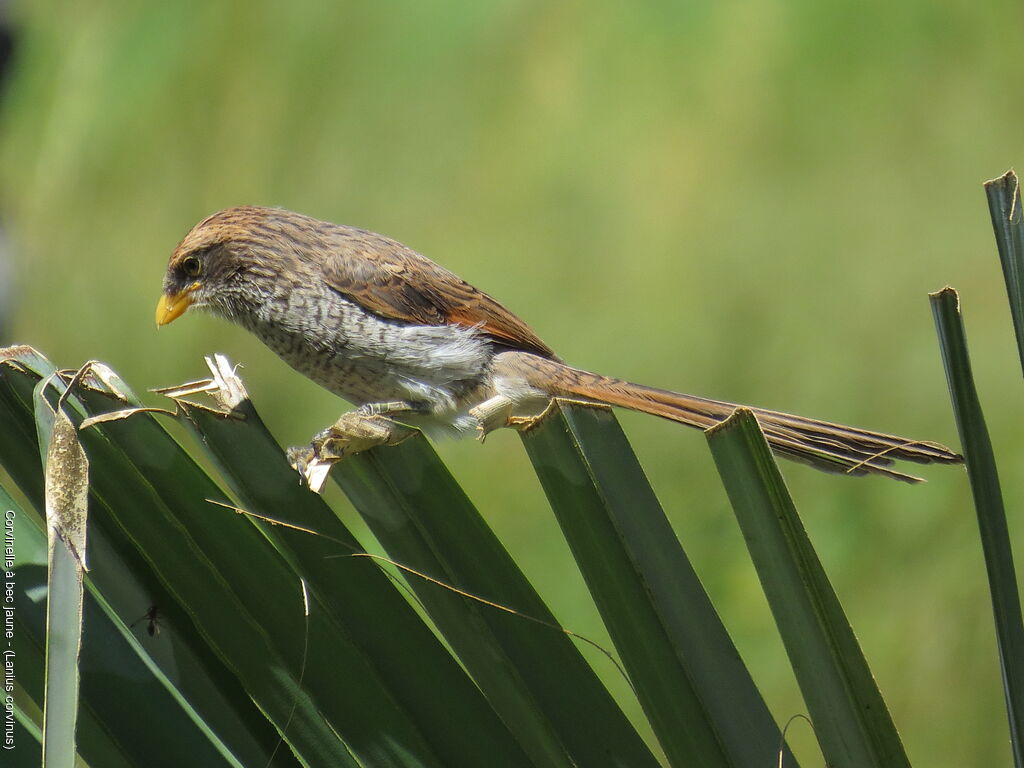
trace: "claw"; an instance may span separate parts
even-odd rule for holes
[[[343,414],[336,423],[316,434],[308,446],[290,448],[287,453],[289,462],[301,475],[310,489],[318,493],[322,490],[331,466],[344,458],[380,445],[395,445],[414,434],[414,430],[380,415],[371,415],[358,410]]]
[[[308,472],[310,464],[316,460],[316,452],[312,445],[306,446],[293,446],[288,448],[286,452],[286,456],[289,463],[298,473],[303,483],[309,486]]]
[[[518,431],[525,431],[530,429],[541,420],[547,412],[546,410],[544,413],[531,416],[511,416],[509,417],[507,426]]]

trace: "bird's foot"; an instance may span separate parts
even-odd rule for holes
[[[517,416],[511,416],[509,417],[507,426],[522,432],[530,429],[541,420],[547,412],[546,409],[543,413],[535,415]]]
[[[290,448],[287,453],[290,464],[300,473],[312,491],[319,493],[324,485],[331,466],[344,458],[380,445],[396,445],[415,433],[415,429],[399,424],[384,416],[369,414],[361,410],[344,413],[336,423],[315,435],[309,445]]]
[[[478,439],[483,442],[487,435],[494,430],[507,427],[521,431],[531,428],[544,413],[533,415],[516,415],[515,411],[518,404],[515,400],[503,395],[497,395],[484,401],[470,410],[469,413],[477,422]]]

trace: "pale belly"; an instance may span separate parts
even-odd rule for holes
[[[301,327],[290,327],[280,321],[280,317],[253,317],[243,324],[292,367],[328,390],[356,405],[402,401],[414,404],[441,421],[454,420],[482,399],[493,353],[490,345],[475,329],[458,326],[415,326],[382,319],[349,302],[334,298],[326,312],[294,307],[287,316],[301,318]]]

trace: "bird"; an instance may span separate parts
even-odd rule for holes
[[[410,426],[434,435],[484,435],[500,427],[528,424],[557,397],[631,409],[704,430],[726,420],[739,406],[730,402],[684,394],[598,374],[567,365],[524,321],[490,296],[433,261],[393,239],[362,229],[327,222],[281,208],[241,206],[217,211],[194,226],[177,245],[169,259],[156,312],[157,327],[169,324],[192,307],[229,320],[250,331],[293,368],[358,408],[314,438],[309,455],[316,456],[328,439],[349,440],[352,453],[377,444],[397,442],[400,431]],[[895,461],[954,464],[963,457],[937,442],[915,440],[752,406],[767,441],[778,455],[828,472],[852,475],[882,475],[912,483],[921,479],[893,468]]]

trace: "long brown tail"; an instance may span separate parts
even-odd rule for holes
[[[961,463],[961,455],[938,443],[914,440],[759,408],[752,408],[773,451],[786,458],[805,463],[825,472],[854,475],[881,474],[910,483],[922,482],[919,478],[890,469],[896,459],[922,463]],[[651,414],[697,428],[706,429],[726,419],[739,406],[731,403],[683,394],[632,383],[579,370],[546,359],[542,365],[550,368],[544,372],[548,386],[554,395],[587,399]]]

